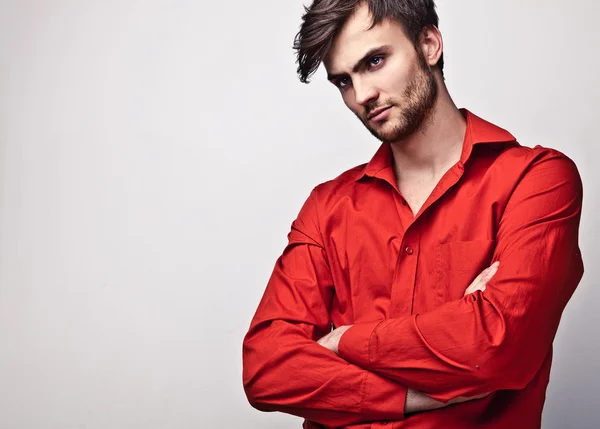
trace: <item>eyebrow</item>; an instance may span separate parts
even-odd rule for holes
[[[382,52],[391,50],[391,45],[384,45],[370,49],[353,67],[352,70],[353,73],[359,72],[358,71],[363,65],[366,62],[373,56],[379,53],[384,53]],[[343,77],[347,75],[346,73],[330,74],[328,73],[327,77],[328,81],[332,82],[334,80]]]

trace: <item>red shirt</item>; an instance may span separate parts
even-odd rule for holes
[[[539,146],[532,148],[521,146],[510,133],[461,108],[468,122],[460,161],[447,171],[415,217],[397,187],[390,144],[382,144],[372,160],[314,188],[292,225],[288,244],[278,259],[243,344],[243,384],[250,405],[262,411],[280,411],[305,418],[303,428],[473,428],[539,428],[552,359],[552,345],[562,312],[584,273],[578,242],[578,232],[582,201],[582,184],[576,165],[559,151]],[[491,392],[487,397],[424,412],[404,415],[406,388],[414,389],[444,403],[458,396],[469,397]],[[500,260],[498,271],[484,290],[463,296],[467,287],[483,269]],[[334,327],[353,324],[339,342],[339,356],[316,342]]]

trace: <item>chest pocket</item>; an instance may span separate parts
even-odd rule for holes
[[[466,289],[479,274],[492,263],[491,259],[496,246],[496,240],[473,240],[471,241],[453,241],[437,244],[435,248],[435,255],[434,282],[436,291],[438,292],[437,297],[438,304],[462,298]]]

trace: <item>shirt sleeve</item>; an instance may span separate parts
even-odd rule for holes
[[[313,190],[303,206],[288,235],[288,243],[276,264],[242,345],[244,391],[251,405],[262,411],[279,411],[298,416],[327,426],[338,427],[367,421],[404,419],[406,388],[394,381],[350,363],[316,342],[332,330],[329,309],[334,292],[332,278],[320,236],[317,214],[316,191]]]
[[[513,192],[500,219],[493,261],[500,261],[499,270],[488,283],[484,292],[478,291],[459,300],[446,303],[431,311],[405,317],[354,325],[341,336],[338,350],[341,357],[364,368],[393,379],[444,403],[458,396],[472,396],[498,390],[524,388],[539,370],[553,342],[563,310],[583,275],[583,264],[578,244],[578,233],[582,202],[582,183],[575,164],[560,152],[545,148],[540,149],[532,149],[532,159]]]

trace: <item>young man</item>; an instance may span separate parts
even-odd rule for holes
[[[531,428],[539,428],[552,357],[552,344],[562,313],[584,272],[577,241],[582,199],[582,184],[575,164],[563,154],[550,148],[521,146],[509,132],[455,106],[443,81],[443,45],[433,0],[316,0],[307,10],[296,40],[300,77],[303,82],[323,62],[331,82],[338,87],[345,104],[382,143],[372,160],[314,188],[292,225],[287,246],[277,262],[243,344],[243,384],[251,405],[260,410],[290,413],[305,418],[303,428]]]

